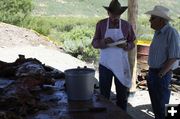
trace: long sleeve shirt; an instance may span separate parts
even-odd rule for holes
[[[102,48],[100,47],[101,45],[101,39],[102,41],[105,37],[106,30],[107,26],[107,22],[108,18],[104,19],[103,19],[99,21],[96,25],[96,29],[95,34],[93,39],[92,44],[94,48]],[[126,21],[121,19],[121,28],[124,36],[126,40],[127,38],[128,48],[129,50],[133,48],[134,48],[134,40],[136,39],[135,34],[131,25]]]

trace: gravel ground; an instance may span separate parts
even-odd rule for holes
[[[140,90],[138,88],[134,96],[133,97],[129,97],[129,101],[128,99],[129,104],[128,109],[128,113],[134,117],[134,119],[153,119],[154,117],[154,115],[152,111],[151,104],[148,92],[147,90]],[[176,92],[172,92],[171,95],[170,99],[170,103],[168,104],[180,104],[180,94]]]

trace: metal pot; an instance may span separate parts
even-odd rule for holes
[[[71,100],[90,100],[92,97],[94,89],[94,82],[95,70],[90,68],[86,68],[87,67],[83,68],[77,68],[65,70],[65,79],[67,91],[68,99]]]

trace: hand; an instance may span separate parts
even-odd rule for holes
[[[106,38],[101,40],[100,45],[101,50],[102,49],[107,48],[107,44],[114,42],[110,37],[108,37]]]
[[[117,47],[122,48],[125,50],[127,49],[128,45],[127,43],[123,43],[123,44],[116,45]]]
[[[105,44],[113,43],[114,41],[113,42],[112,38],[108,37],[104,39]]]
[[[158,77],[162,78],[164,75],[164,73],[160,71],[158,74]]]

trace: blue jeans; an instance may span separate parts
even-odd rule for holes
[[[100,63],[99,68],[99,84],[100,90],[101,96],[102,94],[105,98],[109,99],[110,97],[110,95],[112,82],[113,75],[115,80],[116,93],[116,97],[117,101],[116,102],[117,106],[118,106],[125,111],[127,110],[127,104],[128,92],[128,88],[121,84],[121,83],[114,74],[113,72],[102,65]]]
[[[170,72],[166,73],[162,78],[158,77],[158,72],[161,70],[154,70],[150,68],[149,71],[147,82],[147,84],[149,92],[150,97],[153,110],[153,111],[155,115],[155,119],[165,119],[165,104],[168,104],[169,103],[170,95],[169,85],[171,80],[171,75],[172,73]]]

